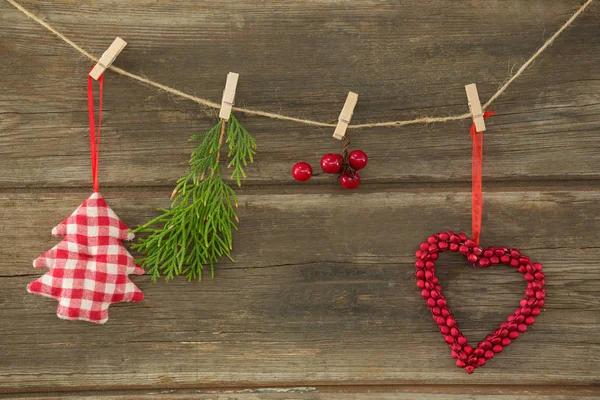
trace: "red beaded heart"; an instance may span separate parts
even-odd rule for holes
[[[450,349],[452,358],[456,359],[456,365],[470,374],[478,367],[484,366],[495,354],[500,352],[526,330],[528,325],[532,325],[544,306],[544,299],[546,295],[545,280],[541,264],[531,262],[530,258],[521,254],[520,250],[503,247],[489,247],[484,250],[476,245],[475,241],[467,237],[464,233],[443,232],[431,236],[421,244],[416,253],[417,260],[415,264],[416,268],[417,285],[431,310],[432,316]],[[483,268],[502,263],[515,268],[524,275],[527,286],[524,298],[520,300],[520,306],[492,334],[488,336],[474,348],[468,345],[466,338],[461,332],[449,309],[438,278],[435,274],[435,263],[440,253],[448,250],[461,253],[476,268]]]

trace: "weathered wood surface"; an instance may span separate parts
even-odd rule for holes
[[[300,186],[289,179],[289,169],[299,159],[317,164],[320,155],[340,148],[329,130],[239,115],[259,143],[259,153],[240,196],[241,230],[235,234],[234,263],[220,264],[216,279],[190,283],[182,279],[154,285],[147,276],[133,278],[147,296],[142,303],[113,305],[109,322],[103,326],[57,320],[54,301],[25,293],[24,286],[39,274],[30,261],[58,241],[49,232],[90,193],[85,76],[92,64],[5,2],[0,2],[0,338],[0,391],[10,398],[53,398],[360,399],[567,399],[600,397],[600,273],[598,235],[600,228],[600,101],[600,7],[595,4],[491,107],[501,115],[490,120],[485,142],[483,243],[516,246],[545,265],[548,279],[548,306],[532,329],[472,377],[455,367],[413,282],[412,254],[423,237],[443,229],[470,230],[470,145],[467,122],[353,131],[353,143],[371,156],[360,191],[348,194],[326,176]],[[190,93],[219,101],[228,70],[241,73],[237,105],[325,121],[336,119],[348,89],[361,93],[353,123],[461,113],[466,109],[463,85],[475,81],[484,100],[580,5],[579,1],[452,2],[444,1],[375,2],[281,1],[276,3],[211,1],[74,3],[62,0],[54,2],[23,1],[24,5],[98,56],[118,34],[130,43],[115,64]],[[186,138],[212,125],[216,113],[111,73],[107,73],[100,178],[111,206],[132,227],[154,216],[156,207],[167,206],[172,184],[181,175],[193,145]],[[513,311],[525,287],[520,275],[505,267],[477,272],[450,254],[438,269],[452,307],[467,335],[477,341]],[[300,392],[223,391],[222,387],[270,387],[318,387]],[[50,395],[53,389],[72,393]]]

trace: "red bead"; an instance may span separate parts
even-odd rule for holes
[[[537,299],[541,300],[545,298],[545,292],[542,288],[542,290],[535,293],[535,295],[536,299]]]
[[[422,290],[421,293],[422,297],[427,298],[431,297],[430,296],[430,292],[427,290]]]
[[[419,259],[420,259],[422,255],[422,251],[420,249],[415,252],[415,256]]]
[[[461,245],[459,248],[459,252],[462,254],[467,254],[469,252],[469,248],[465,245]]]
[[[365,152],[361,150],[354,150],[349,154],[348,159],[350,166],[356,170],[360,170],[366,166],[368,162],[368,158]]]
[[[475,367],[471,365],[469,365],[465,367],[465,370],[467,374],[472,374],[474,371]]]
[[[494,256],[494,251],[489,249],[487,249],[483,252],[483,256],[487,258],[489,258],[493,256]]]
[[[505,255],[505,252],[501,249],[496,249],[494,252],[496,257],[501,257]]]
[[[536,270],[537,271],[541,271],[542,269],[542,264],[540,263],[534,263],[533,266]]]
[[[340,176],[339,180],[341,184],[344,188],[352,190],[353,189],[357,188],[360,184],[360,175],[356,172],[354,172],[350,174],[346,172],[345,172]]]
[[[445,305],[447,305],[446,300],[441,298],[437,300],[437,305],[442,308],[447,306]]]
[[[476,246],[475,240],[474,242],[472,239],[467,239],[465,242],[465,244],[467,247],[472,248]]]
[[[459,250],[459,245],[455,243],[450,243],[449,246],[449,250],[453,252],[455,252]]]
[[[449,316],[450,316],[450,312],[447,308],[443,308],[441,312],[441,315],[446,318]]]
[[[477,357],[472,356],[468,358],[467,364],[472,365],[476,365],[477,361]]]
[[[445,325],[446,321],[447,320],[443,317],[439,316],[435,318],[437,324],[440,325]]]
[[[452,350],[451,352],[451,356],[453,359],[457,359],[458,357],[458,353],[456,351]]]
[[[431,259],[433,260],[437,260],[439,256],[439,254],[438,253],[435,253],[431,254]]]
[[[530,264],[531,262],[532,261],[528,258],[530,257],[522,256],[519,258],[519,262],[524,265]]]
[[[455,339],[454,337],[450,335],[446,335],[445,337],[445,341],[449,344],[450,344],[454,343]]]
[[[433,244],[438,242],[438,237],[434,235],[428,237],[427,241],[429,244]]]
[[[513,259],[510,260],[510,266],[514,268],[516,268],[520,266],[520,264],[518,260],[513,258]]]
[[[465,368],[466,364],[462,360],[458,359],[456,362],[456,366],[460,368]]]
[[[545,304],[544,300],[539,300],[537,304],[537,305],[539,308],[543,308]]]
[[[425,279],[425,272],[421,270],[417,270],[419,271],[416,271],[415,275],[418,279],[422,280]]]
[[[538,308],[533,308],[531,311],[531,315],[535,317],[536,316],[540,315],[540,309]]]
[[[532,297],[536,294],[535,293],[533,289],[528,289],[525,291],[525,295],[528,297]]]
[[[520,306],[522,307],[526,307],[528,304],[528,299],[521,299],[520,302]],[[509,317],[510,319],[510,316]]]
[[[501,338],[496,336],[494,336],[491,340],[492,345],[499,345],[501,342]]]
[[[494,357],[494,352],[491,350],[487,350],[484,354],[485,359],[490,359]]]
[[[444,250],[448,249],[449,245],[447,242],[439,242],[438,245],[440,249],[440,250]]]
[[[473,348],[470,346],[464,346],[464,348],[463,348],[466,354],[470,355],[473,351]]]
[[[460,353],[462,350],[462,346],[456,342],[451,345],[450,344],[450,348],[458,353]]]
[[[440,325],[439,328],[440,328],[440,332],[444,335],[448,335],[450,333],[450,329],[446,326],[444,325]]]
[[[524,315],[526,317],[530,315],[531,313],[531,309],[527,307],[523,308],[522,307],[521,314]]]
[[[495,345],[492,349],[493,352],[495,353],[499,353],[502,351],[503,347],[500,345]]]
[[[528,273],[527,272],[524,276],[525,280],[529,282],[531,282],[535,280],[534,276],[532,274]]]
[[[485,268],[490,266],[490,260],[487,258],[481,258],[479,261],[480,266]]]
[[[507,330],[509,329],[500,329],[499,334],[499,336],[503,338],[507,336],[508,336],[509,331]]]
[[[432,313],[437,316],[439,316],[441,313],[441,311],[439,307],[433,307],[432,309]]]
[[[461,241],[458,235],[454,234],[451,234],[449,240],[453,243],[457,244]]]
[[[540,281],[544,279],[544,274],[540,272],[536,272],[534,275],[535,279],[540,280]]]
[[[487,341],[482,342],[479,347],[480,347],[484,350],[488,350],[492,348],[492,346],[491,342]]]
[[[434,299],[430,297],[430,298],[427,299],[427,304],[430,308],[435,306],[436,303]]]
[[[454,318],[452,317],[448,317],[446,321],[446,325],[451,328],[455,326],[456,324],[456,322]]]
[[[510,345],[511,341],[511,339],[507,337],[506,337],[502,339],[501,345],[505,347],[509,345]]]
[[[417,260],[415,263],[415,267],[419,269],[423,269],[425,267],[425,263],[421,260]]]
[[[511,331],[509,334],[509,338],[512,340],[514,340],[518,338],[519,337],[519,333],[516,331]]]
[[[508,264],[510,261],[510,256],[506,255],[504,255],[500,257],[500,261],[505,264]]]
[[[481,256],[483,253],[483,251],[481,247],[474,247],[472,250],[473,254],[478,255],[476,256]]]
[[[429,244],[426,242],[422,242],[420,245],[420,249],[424,251],[427,251],[429,247]]]
[[[443,232],[438,235],[440,241],[448,241],[449,237],[449,234],[445,232]]]
[[[525,319],[525,324],[527,325],[531,325],[533,324],[535,320],[534,321],[534,317],[530,316]]]
[[[458,336],[460,332],[459,331],[456,327],[453,327],[450,331],[450,333],[452,336],[456,337]]]
[[[463,233],[458,233],[458,235],[459,237],[462,242],[466,241],[467,237],[467,235]]]
[[[527,325],[523,324],[519,324],[517,327],[517,331],[520,333],[522,333],[526,332],[527,328]]]
[[[312,172],[312,168],[309,163],[303,162],[298,162],[293,166],[292,171],[292,175],[294,179],[301,182],[309,180],[312,176],[313,170]]]
[[[519,259],[521,255],[521,254],[518,250],[514,249],[511,249],[509,253],[512,258]]]
[[[432,253],[436,252],[438,249],[438,245],[436,244],[433,244],[429,245],[428,251]]]
[[[466,353],[464,351],[460,351],[459,354],[459,359],[463,361],[467,361],[468,357]]]
[[[419,289],[423,289],[425,286],[425,281],[421,280],[418,280],[417,282],[417,286]]]
[[[458,344],[462,345],[460,346],[466,345],[467,341],[467,339],[463,336],[459,336],[457,340]]]
[[[499,257],[495,256],[491,256],[493,257],[490,257],[490,263],[493,265],[499,264],[500,262],[500,261]]]
[[[427,261],[425,264],[425,268],[430,270],[434,268],[434,264],[435,265],[433,261]]]
[[[481,367],[482,366],[484,366],[486,362],[485,358],[478,358],[477,361],[477,365]]]
[[[520,324],[524,321],[525,317],[523,315],[519,315],[515,317],[515,323]]]
[[[519,266],[518,269],[519,273],[524,274],[526,273],[526,268],[523,266]]]
[[[321,167],[324,172],[330,174],[339,174],[342,169],[343,155],[339,154],[328,153],[323,156],[320,162]]]
[[[478,258],[475,254],[471,253],[472,254],[469,254],[467,258],[470,263],[474,263],[477,262]]]
[[[482,357],[486,351],[481,348],[478,348],[474,350],[474,355],[477,357]]]

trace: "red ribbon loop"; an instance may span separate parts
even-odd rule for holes
[[[477,131],[474,122],[471,126],[470,133],[473,142],[472,149],[472,235],[477,245],[479,245],[481,228],[482,212],[483,203],[482,194],[482,167],[483,145],[483,133]],[[483,114],[483,118],[487,118],[496,114],[492,111],[487,111]]]
[[[99,115],[97,129],[96,128],[94,112],[93,85],[93,78],[88,75],[88,85],[87,89],[88,99],[88,110],[90,129],[90,150],[92,173],[93,192],[98,192],[99,188],[98,177],[98,159],[100,147],[100,131],[102,119],[103,86],[103,75],[100,76],[98,80],[99,86]]]

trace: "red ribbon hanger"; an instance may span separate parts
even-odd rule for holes
[[[88,99],[88,110],[90,129],[90,150],[92,173],[92,180],[94,193],[99,191],[98,174],[98,159],[100,147],[100,131],[102,119],[103,86],[103,74],[98,78],[99,88],[99,115],[97,129],[96,128],[94,112],[93,85],[93,78],[88,75],[88,85],[87,89]]]
[[[483,139],[483,133],[477,131],[474,122],[471,126],[470,133],[473,142],[472,149],[472,235],[477,245],[479,245],[481,229],[482,211],[483,204],[482,195],[482,173]],[[483,114],[483,118],[487,118],[496,114],[492,111],[488,111]]]

